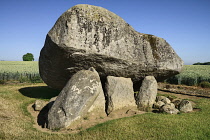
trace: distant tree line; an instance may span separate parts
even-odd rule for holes
[[[210,62],[206,62],[202,63],[198,62],[199,63],[195,63],[192,65],[210,65]]]

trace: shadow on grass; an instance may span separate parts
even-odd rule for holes
[[[43,108],[39,113],[37,117],[37,121],[38,125],[42,127],[43,128],[47,128],[48,123],[47,125],[48,119],[48,113],[50,109],[48,105],[48,104],[44,107]]]
[[[60,90],[56,90],[48,87],[49,86],[39,86],[37,87],[28,87],[19,89],[19,92],[23,95],[31,98],[46,99],[51,99],[53,97],[57,96],[60,92]]]
[[[27,97],[39,99],[49,100],[50,99],[53,97],[57,96],[60,92],[60,90],[56,90],[48,87],[49,86],[39,86],[35,87],[27,87],[19,89],[19,92],[23,95]],[[41,111],[39,113],[37,117],[37,121],[38,125],[42,127],[43,128],[47,127],[47,122],[48,118],[47,120],[49,109],[50,109],[49,105],[53,103],[49,103],[44,107],[43,107]]]

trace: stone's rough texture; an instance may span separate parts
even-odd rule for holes
[[[167,97],[163,96],[157,96],[156,100],[157,102],[160,101],[164,102],[166,104],[172,103],[171,102]]]
[[[87,113],[90,108],[94,103],[94,102],[99,95],[102,90],[101,81],[100,83],[100,78],[97,72],[88,70],[82,70],[73,75],[72,77],[68,82],[61,92],[58,96],[53,105],[49,111],[48,116],[48,126],[46,126],[50,129],[54,129],[65,128],[69,126],[73,121],[78,119]]]
[[[106,91],[105,95],[106,99],[106,113],[109,115],[112,111],[126,107],[129,107],[136,106],[134,97],[133,84],[130,78],[116,77],[112,76],[108,76],[107,79],[107,81],[105,87]]]
[[[167,104],[163,105],[160,109],[160,112],[164,112],[170,114],[176,114],[180,111],[177,109],[176,109],[174,104],[172,103]]]
[[[179,107],[179,103],[180,104],[182,100],[180,99],[176,99],[178,100],[175,100],[172,102],[178,110]]]
[[[95,101],[91,107],[88,111],[89,112],[93,111],[98,112],[104,112],[105,114],[105,98],[104,93],[102,88],[99,89],[102,91],[100,91],[98,96]]]
[[[50,109],[54,103],[57,98],[57,96],[54,97],[50,99],[48,104],[47,105],[48,109]]]
[[[179,110],[182,112],[186,112],[184,113],[189,112],[193,111],[193,108],[191,102],[187,100],[182,100],[179,105]]]
[[[155,109],[160,109],[164,104],[165,106],[165,103],[161,101],[157,101],[159,102],[155,102],[153,106],[154,106]]]
[[[33,106],[35,111],[39,111],[43,109],[44,106],[46,106],[47,102],[42,100],[36,100]]]
[[[89,110],[87,111],[89,112],[93,111],[96,112],[100,112],[101,114],[105,114],[105,97],[104,92],[102,88],[102,86],[100,83],[100,88],[98,89],[99,91],[98,90],[99,94],[98,97],[96,99]],[[92,69],[92,71],[95,71],[98,75],[97,71],[94,70],[96,69]]]
[[[47,35],[44,46],[40,53],[39,64],[40,74],[45,83],[54,88],[62,89],[73,74],[80,70],[90,68],[88,67],[93,67],[98,71],[101,78],[105,80],[108,75],[131,78],[134,83],[143,80],[144,77],[148,75],[153,75],[159,81],[179,73],[183,65],[183,62],[167,42],[163,39],[152,35],[140,33],[136,31],[120,17],[113,13],[103,8],[89,5],[76,5],[68,10],[60,16],[56,23]]]
[[[136,98],[136,102],[138,106],[138,109],[144,111],[150,111],[147,109],[152,108],[152,107],[155,102],[155,101],[157,94],[157,83],[156,79],[152,76],[146,76],[142,83],[142,87],[141,85],[140,90]]]

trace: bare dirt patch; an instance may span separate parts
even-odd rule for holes
[[[125,108],[112,112],[109,116],[105,115],[105,113],[99,112],[94,112],[94,111],[89,113],[73,123],[69,128],[62,129],[53,131],[46,128],[46,125],[40,125],[39,122],[41,121],[45,121],[46,117],[47,109],[46,112],[42,112],[43,114],[42,118],[40,118],[40,112],[38,111],[34,111],[33,107],[33,104],[30,104],[27,108],[33,117],[35,123],[34,124],[34,128],[35,128],[41,131],[51,133],[73,133],[81,131],[94,126],[98,124],[103,123],[107,121],[121,118],[134,116],[134,115],[146,113],[144,111],[140,111],[134,108],[131,109]]]
[[[202,88],[197,86],[193,86],[179,85],[175,85],[163,83],[158,83],[158,89],[162,91],[173,93],[185,95],[194,96],[199,97],[210,98],[210,88]]]

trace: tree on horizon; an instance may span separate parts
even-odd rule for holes
[[[28,53],[24,55],[23,55],[22,59],[23,57],[23,61],[34,61],[34,57],[32,53]]]

